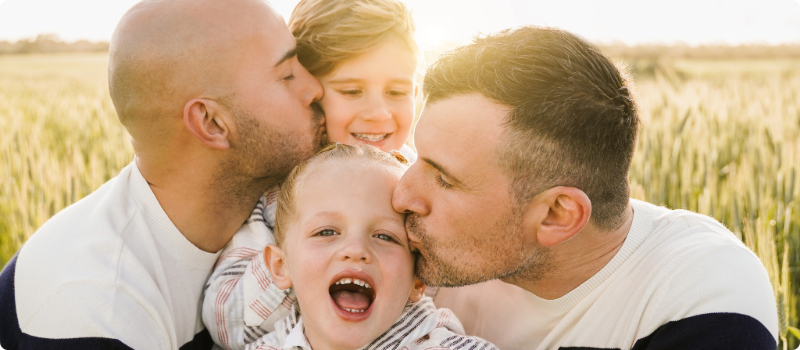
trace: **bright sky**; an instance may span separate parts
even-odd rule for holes
[[[404,0],[413,9],[418,29],[418,38],[423,47],[436,45],[445,40],[460,43],[468,42],[471,37],[479,33],[487,33],[524,24],[548,25],[563,28],[595,42],[607,42],[620,41],[628,44],[685,42],[689,44],[800,43],[800,0],[563,0]],[[12,41],[33,37],[41,33],[53,33],[67,41],[86,39],[93,41],[108,40],[119,18],[136,0],[0,0],[0,40]],[[273,6],[287,18],[298,0],[271,0]]]

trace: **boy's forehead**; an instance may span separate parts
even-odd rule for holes
[[[381,195],[386,195],[390,198],[394,186],[402,174],[401,170],[366,159],[350,158],[328,159],[322,162],[310,164],[295,188],[296,199],[298,207],[313,208],[323,208],[331,206],[339,207],[341,203],[351,201],[357,204]]]
[[[390,37],[390,38],[370,49],[349,59],[344,60],[338,63],[336,69],[326,76],[336,81],[347,79],[359,78],[366,75],[367,78],[386,78],[402,80],[407,82],[412,83],[416,77],[418,59],[415,54],[408,49],[405,44],[396,38]]]

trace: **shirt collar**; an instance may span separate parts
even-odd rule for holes
[[[413,341],[420,336],[427,334],[434,329],[440,326],[447,328],[459,334],[463,334],[463,327],[449,309],[441,309],[437,310],[429,297],[425,297],[417,303],[408,302],[397,322],[382,335],[362,349],[369,350],[378,348],[376,344],[395,343],[402,345],[409,341]],[[276,326],[276,332],[283,332],[290,327],[293,320],[292,315],[297,316],[297,322],[288,333],[283,343],[282,350],[312,350],[309,342],[304,333],[304,325],[302,316],[298,315],[297,309],[293,306],[291,313],[280,326]],[[405,333],[397,330],[408,328],[414,329],[415,337]]]
[[[297,349],[308,350],[312,350],[312,349],[304,333],[304,328],[302,316],[287,336],[284,342],[282,349],[289,350]]]

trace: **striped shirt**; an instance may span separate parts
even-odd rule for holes
[[[425,297],[415,303],[409,302],[398,319],[387,331],[359,350],[443,350],[448,349],[479,350],[498,350],[495,346],[484,340],[463,335],[463,327],[449,309],[436,309],[430,297]],[[313,350],[304,334],[303,321],[297,309],[293,308],[291,312],[281,321],[275,325],[275,331],[267,334],[253,343],[247,345],[246,350]]]

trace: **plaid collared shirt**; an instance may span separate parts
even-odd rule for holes
[[[203,320],[214,342],[225,349],[244,349],[246,344],[254,342],[262,336],[274,330],[274,324],[288,315],[296,299],[290,290],[282,290],[275,286],[265,263],[263,250],[267,245],[275,243],[273,231],[277,197],[280,191],[277,186],[265,192],[258,202],[250,217],[223,250],[206,285],[202,311]]]

